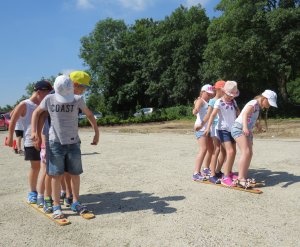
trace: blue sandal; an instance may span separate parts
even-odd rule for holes
[[[53,206],[53,211],[52,218],[57,219],[61,219],[65,217],[63,213],[62,212],[60,204],[59,206]]]
[[[35,191],[31,191],[33,192],[29,192],[28,195],[28,203],[31,204],[36,204],[37,202],[37,192]]]
[[[71,206],[71,210],[75,212],[76,212],[81,215],[87,213],[89,213],[89,211],[86,206],[81,205],[80,202],[76,201],[78,202],[73,203]]]

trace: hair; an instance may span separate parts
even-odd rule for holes
[[[265,125],[267,131],[268,129],[268,125],[267,121],[268,115],[268,109],[267,109],[260,107],[262,110],[261,112],[260,110],[259,117],[260,122],[262,118],[263,118]],[[263,98],[267,98],[262,95],[258,95],[253,98],[256,100]]]

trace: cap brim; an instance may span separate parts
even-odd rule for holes
[[[277,103],[276,102],[269,99],[268,100],[269,104],[273,107],[278,108]]]
[[[56,91],[55,94],[54,94],[57,101],[61,103],[69,103],[73,102],[74,98],[74,93],[68,94],[70,95],[63,96],[59,94]]]

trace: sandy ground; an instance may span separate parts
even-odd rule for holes
[[[256,138],[254,144],[254,156],[251,166],[251,175],[267,183],[263,189],[263,194],[257,195],[194,182],[191,179],[197,147],[192,131],[149,133],[137,133],[127,128],[121,130],[117,128],[102,128],[100,145],[95,147],[90,145],[93,133],[88,129],[81,129],[82,148],[84,168],[81,189],[81,201],[94,211],[96,218],[92,220],[87,220],[75,215],[69,211],[65,211],[72,224],[64,227],[59,226],[37,212],[25,203],[28,188],[27,181],[28,164],[19,156],[13,153],[11,149],[2,145],[0,150],[0,197],[1,205],[0,228],[0,246],[215,246],[299,246],[300,234],[300,157],[299,153],[300,139],[268,138]],[[8,132],[0,131],[1,143]]]

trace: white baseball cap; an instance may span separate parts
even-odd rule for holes
[[[56,78],[54,84],[55,96],[56,100],[60,102],[61,103],[69,103],[73,101],[74,99],[74,88],[72,80],[67,76],[65,75],[61,75],[57,77]]]
[[[261,94],[266,98],[267,98],[270,105],[277,108],[278,107],[277,104],[277,95],[274,91],[270,90],[266,90]]]
[[[210,94],[214,94],[215,92],[214,91],[214,87],[213,86],[209,84],[204,84],[206,85],[202,86],[201,91],[204,91]]]

